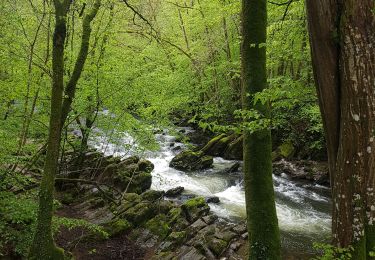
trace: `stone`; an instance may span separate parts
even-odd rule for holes
[[[202,216],[203,221],[207,224],[209,225],[215,222],[218,218],[216,215],[211,214],[203,217]]]
[[[154,165],[149,161],[144,159],[140,159],[138,163],[138,167],[139,171],[145,172],[147,173],[151,173],[153,171],[154,167]]]
[[[194,234],[196,233],[206,226],[208,225],[203,221],[204,220],[199,219],[196,221],[188,227],[188,233],[190,234]]]
[[[124,212],[121,216],[123,217],[132,223],[137,226],[142,224],[146,222],[150,219],[155,216],[156,212],[155,213],[155,208],[153,208],[151,203],[148,203],[142,202],[130,208]]]
[[[209,207],[205,201],[205,199],[201,197],[196,197],[198,198],[193,198],[185,202],[181,207],[186,218],[191,223],[195,221],[201,217],[206,216],[209,212],[210,208]]]
[[[178,187],[170,189],[167,192],[166,190],[165,196],[168,197],[175,197],[181,195],[181,194],[184,190],[184,187],[180,186],[178,186]]]
[[[157,215],[153,218],[146,222],[145,227],[151,231],[154,234],[163,239],[168,236],[171,230],[171,229],[167,221],[167,219],[166,215],[162,214],[158,214],[160,215]]]
[[[130,230],[132,226],[127,220],[123,219],[119,219],[117,220],[111,221],[111,222],[105,225],[105,228],[106,232],[110,234],[110,236],[115,236],[122,233],[126,232]]]
[[[246,232],[247,232],[247,228],[245,224],[239,224],[241,225],[237,225],[232,228],[232,232],[233,231],[236,233],[240,235]]]
[[[198,250],[193,247],[186,247],[188,248],[184,248],[180,254],[178,255],[177,259],[182,260],[206,260],[206,257],[199,252]]]
[[[238,235],[237,234],[233,232],[229,231],[223,231],[215,233],[215,237],[219,239],[223,240],[228,243],[234,238]]]
[[[206,198],[206,202],[209,203],[214,203],[215,204],[220,203],[220,201],[219,197],[213,196],[211,197]]]
[[[164,191],[148,190],[141,194],[142,200],[143,200],[152,201],[150,202],[156,201],[162,199],[164,195]]]
[[[179,245],[183,244],[186,239],[187,236],[186,231],[181,231],[179,232],[174,232],[170,233],[168,237],[167,238],[168,241],[174,241],[172,242],[178,245]]]
[[[191,171],[207,169],[211,167],[212,167],[213,161],[213,157],[211,156],[204,155],[204,153],[200,152],[195,152],[191,151],[187,150],[189,151],[184,151],[178,154],[172,159],[170,163],[170,167],[180,170],[185,171]]]
[[[226,241],[220,239],[214,238],[213,239],[209,241],[208,246],[214,254],[218,257],[224,252],[228,244]]]

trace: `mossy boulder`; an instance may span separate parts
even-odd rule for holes
[[[104,226],[107,233],[111,236],[115,236],[122,233],[129,231],[132,227],[131,223],[124,219],[120,219],[112,221],[111,222]]]
[[[225,241],[220,239],[214,238],[210,240],[208,244],[209,249],[218,257],[224,252],[228,245],[229,244]]]
[[[111,185],[117,188],[122,191],[133,192],[140,194],[151,187],[152,177],[151,172],[154,168],[153,164],[149,161],[144,159],[140,159],[136,156],[132,156],[118,163],[113,163],[108,165],[100,175],[97,180]]]
[[[182,245],[185,241],[187,237],[186,231],[181,231],[179,232],[174,232],[170,233],[168,237],[167,238],[168,241],[172,241],[176,244],[178,245]]]
[[[138,163],[138,167],[139,171],[145,172],[147,173],[151,173],[153,170],[154,169],[154,165],[149,161],[144,159],[140,159]]]
[[[243,156],[243,135],[239,136],[238,134],[220,134],[209,141],[200,151],[201,152],[207,155],[224,157],[223,158],[227,159],[236,160],[242,160]]]
[[[168,223],[167,216],[163,214],[158,214],[160,215],[157,215],[153,218],[146,222],[145,227],[151,231],[152,233],[156,235],[162,239],[166,238],[169,234],[171,230],[171,229]]]
[[[156,201],[162,199],[164,195],[164,191],[148,190],[141,194],[142,200],[143,200],[152,201],[150,202]]]
[[[152,203],[145,202],[141,202],[130,208],[121,214],[121,218],[122,217],[129,221],[136,226],[137,226],[141,225],[145,223],[156,215],[156,209],[153,205]]]
[[[191,171],[207,169],[212,167],[213,161],[213,157],[211,156],[206,155],[202,152],[196,152],[188,150],[180,153],[173,158],[170,163],[170,167],[180,170],[185,171]]]
[[[190,223],[194,222],[201,217],[207,215],[209,212],[210,208],[203,197],[196,197],[198,198],[193,198],[187,201],[182,205],[181,206],[182,211],[186,218]]]

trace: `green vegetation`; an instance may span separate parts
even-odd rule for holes
[[[169,226],[175,222],[182,226],[190,225],[208,213],[209,207],[203,198],[193,198],[161,214],[155,204],[164,196],[145,202],[140,194],[151,187],[153,165],[148,161],[133,156],[126,164],[117,154],[107,157],[114,145],[128,157],[134,153],[147,158],[148,152],[158,150],[155,134],[167,129],[184,142],[190,140],[183,133],[177,133],[176,126],[190,126],[212,140],[199,148],[192,145],[172,160],[171,167],[194,172],[212,167],[214,155],[230,159],[244,158],[244,173],[251,258],[280,259],[279,235],[272,182],[272,159],[317,160],[328,161],[333,194],[333,246],[322,247],[327,260],[338,256],[371,259],[375,245],[374,174],[373,163],[375,154],[373,106],[363,104],[373,104],[374,60],[374,0],[293,1],[215,0],[174,1],[154,0],[20,0],[0,0],[0,257],[28,257],[32,259],[62,259],[69,255],[56,246],[55,236],[62,228],[83,227],[104,238],[128,231],[135,226],[145,226],[162,237],[182,241],[187,237],[183,230],[170,233]],[[114,214],[124,215],[124,219],[111,222],[109,235],[101,227],[82,220],[56,217],[57,205],[61,203],[68,207],[78,201],[91,199],[115,209]],[[215,254],[219,256],[228,243],[218,238],[211,245]],[[80,196],[80,190],[83,186],[100,194],[101,198]],[[95,141],[100,141],[104,155],[93,151]],[[361,209],[357,214],[351,205]],[[350,249],[335,248],[339,245]]]

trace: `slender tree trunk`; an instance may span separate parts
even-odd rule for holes
[[[63,251],[55,246],[52,235],[53,198],[54,188],[54,182],[55,176],[58,170],[58,160],[60,147],[61,131],[61,127],[62,101],[64,89],[64,83],[63,79],[64,73],[64,44],[66,36],[66,16],[71,3],[70,0],[65,0],[63,3],[58,0],[54,0],[55,12],[55,17],[56,21],[53,39],[52,65],[53,73],[52,84],[50,125],[47,149],[47,153],[44,168],[44,172],[41,184],[39,198],[39,207],[36,231],[34,237],[33,243],[29,255],[29,259],[45,260],[46,259],[64,259]]]
[[[375,199],[374,195],[375,181],[375,146],[374,142],[375,118],[375,98],[374,94],[375,84],[375,32],[374,1],[370,0],[325,1],[319,0],[307,0],[307,6],[312,58],[320,105],[326,135],[332,191],[333,202],[332,233],[334,245],[340,247],[354,246],[353,259],[373,259],[368,254],[375,249]]]
[[[62,126],[63,126],[70,111],[73,100],[75,96],[76,88],[79,79],[83,70],[87,57],[89,49],[90,41],[90,37],[92,29],[91,28],[91,23],[96,16],[98,11],[101,4],[101,0],[95,0],[92,10],[83,18],[82,31],[81,44],[80,49],[74,68],[72,75],[65,89],[65,93],[64,100],[62,107],[62,117],[61,115]]]
[[[280,242],[274,195],[272,176],[271,143],[271,132],[269,128],[252,132],[246,128],[244,132],[244,171],[245,191],[247,218],[247,225],[249,236],[249,259],[270,259],[275,260],[280,259]],[[242,53],[241,57],[242,73],[242,99],[243,109],[254,109],[266,117],[270,117],[269,105],[258,102],[254,104],[252,98],[253,94],[261,91],[267,86],[266,73],[266,37],[267,15],[266,0],[242,0],[242,44],[241,49]]]

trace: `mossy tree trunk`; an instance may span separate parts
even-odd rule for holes
[[[36,231],[34,237],[33,243],[29,255],[29,259],[36,259],[40,260],[51,259],[64,259],[63,251],[55,246],[52,235],[53,197],[55,181],[55,177],[58,171],[58,161],[60,148],[62,128],[71,106],[74,97],[76,86],[82,71],[87,56],[91,31],[90,23],[95,17],[100,6],[100,0],[95,0],[93,8],[91,12],[85,16],[83,23],[83,32],[80,52],[78,56],[73,74],[68,83],[64,94],[64,45],[67,32],[66,19],[68,11],[72,2],[71,0],[54,0],[55,14],[55,25],[53,41],[52,60],[52,82],[51,105],[51,111],[47,149],[47,153],[44,168],[44,172],[41,184],[39,198],[39,207]],[[63,96],[65,96],[64,103],[63,103]]]
[[[34,237],[33,243],[29,255],[29,259],[36,259],[40,260],[49,259],[63,259],[64,255],[62,251],[56,247],[53,240],[51,227],[52,223],[53,209],[54,178],[58,170],[58,160],[60,147],[62,103],[64,88],[63,78],[64,74],[64,44],[66,36],[66,16],[71,3],[71,0],[65,0],[61,3],[60,0],[54,0],[55,14],[56,21],[55,26],[53,39],[52,62],[53,73],[52,74],[51,113],[50,119],[48,143],[47,148],[47,153],[44,168],[44,172],[41,184],[39,198],[39,207],[36,231]]]
[[[350,246],[354,247],[353,259],[373,259],[368,253],[375,250],[375,199],[374,195],[375,181],[375,144],[374,140],[375,120],[375,27],[374,0],[355,0],[339,1],[307,0],[307,7],[313,65],[321,111],[325,130],[331,180],[333,203],[332,230],[333,245],[345,248]]]
[[[252,132],[249,130],[244,130],[244,175],[246,200],[247,222],[249,237],[249,259],[280,259],[280,242],[274,195],[272,176],[271,145],[271,133],[269,128]],[[262,91],[267,86],[266,73],[266,37],[267,15],[266,0],[242,0],[242,41],[241,52],[242,86],[242,103],[243,109],[254,109],[266,117],[269,117],[269,105],[258,102],[254,104],[252,97],[255,93]]]

